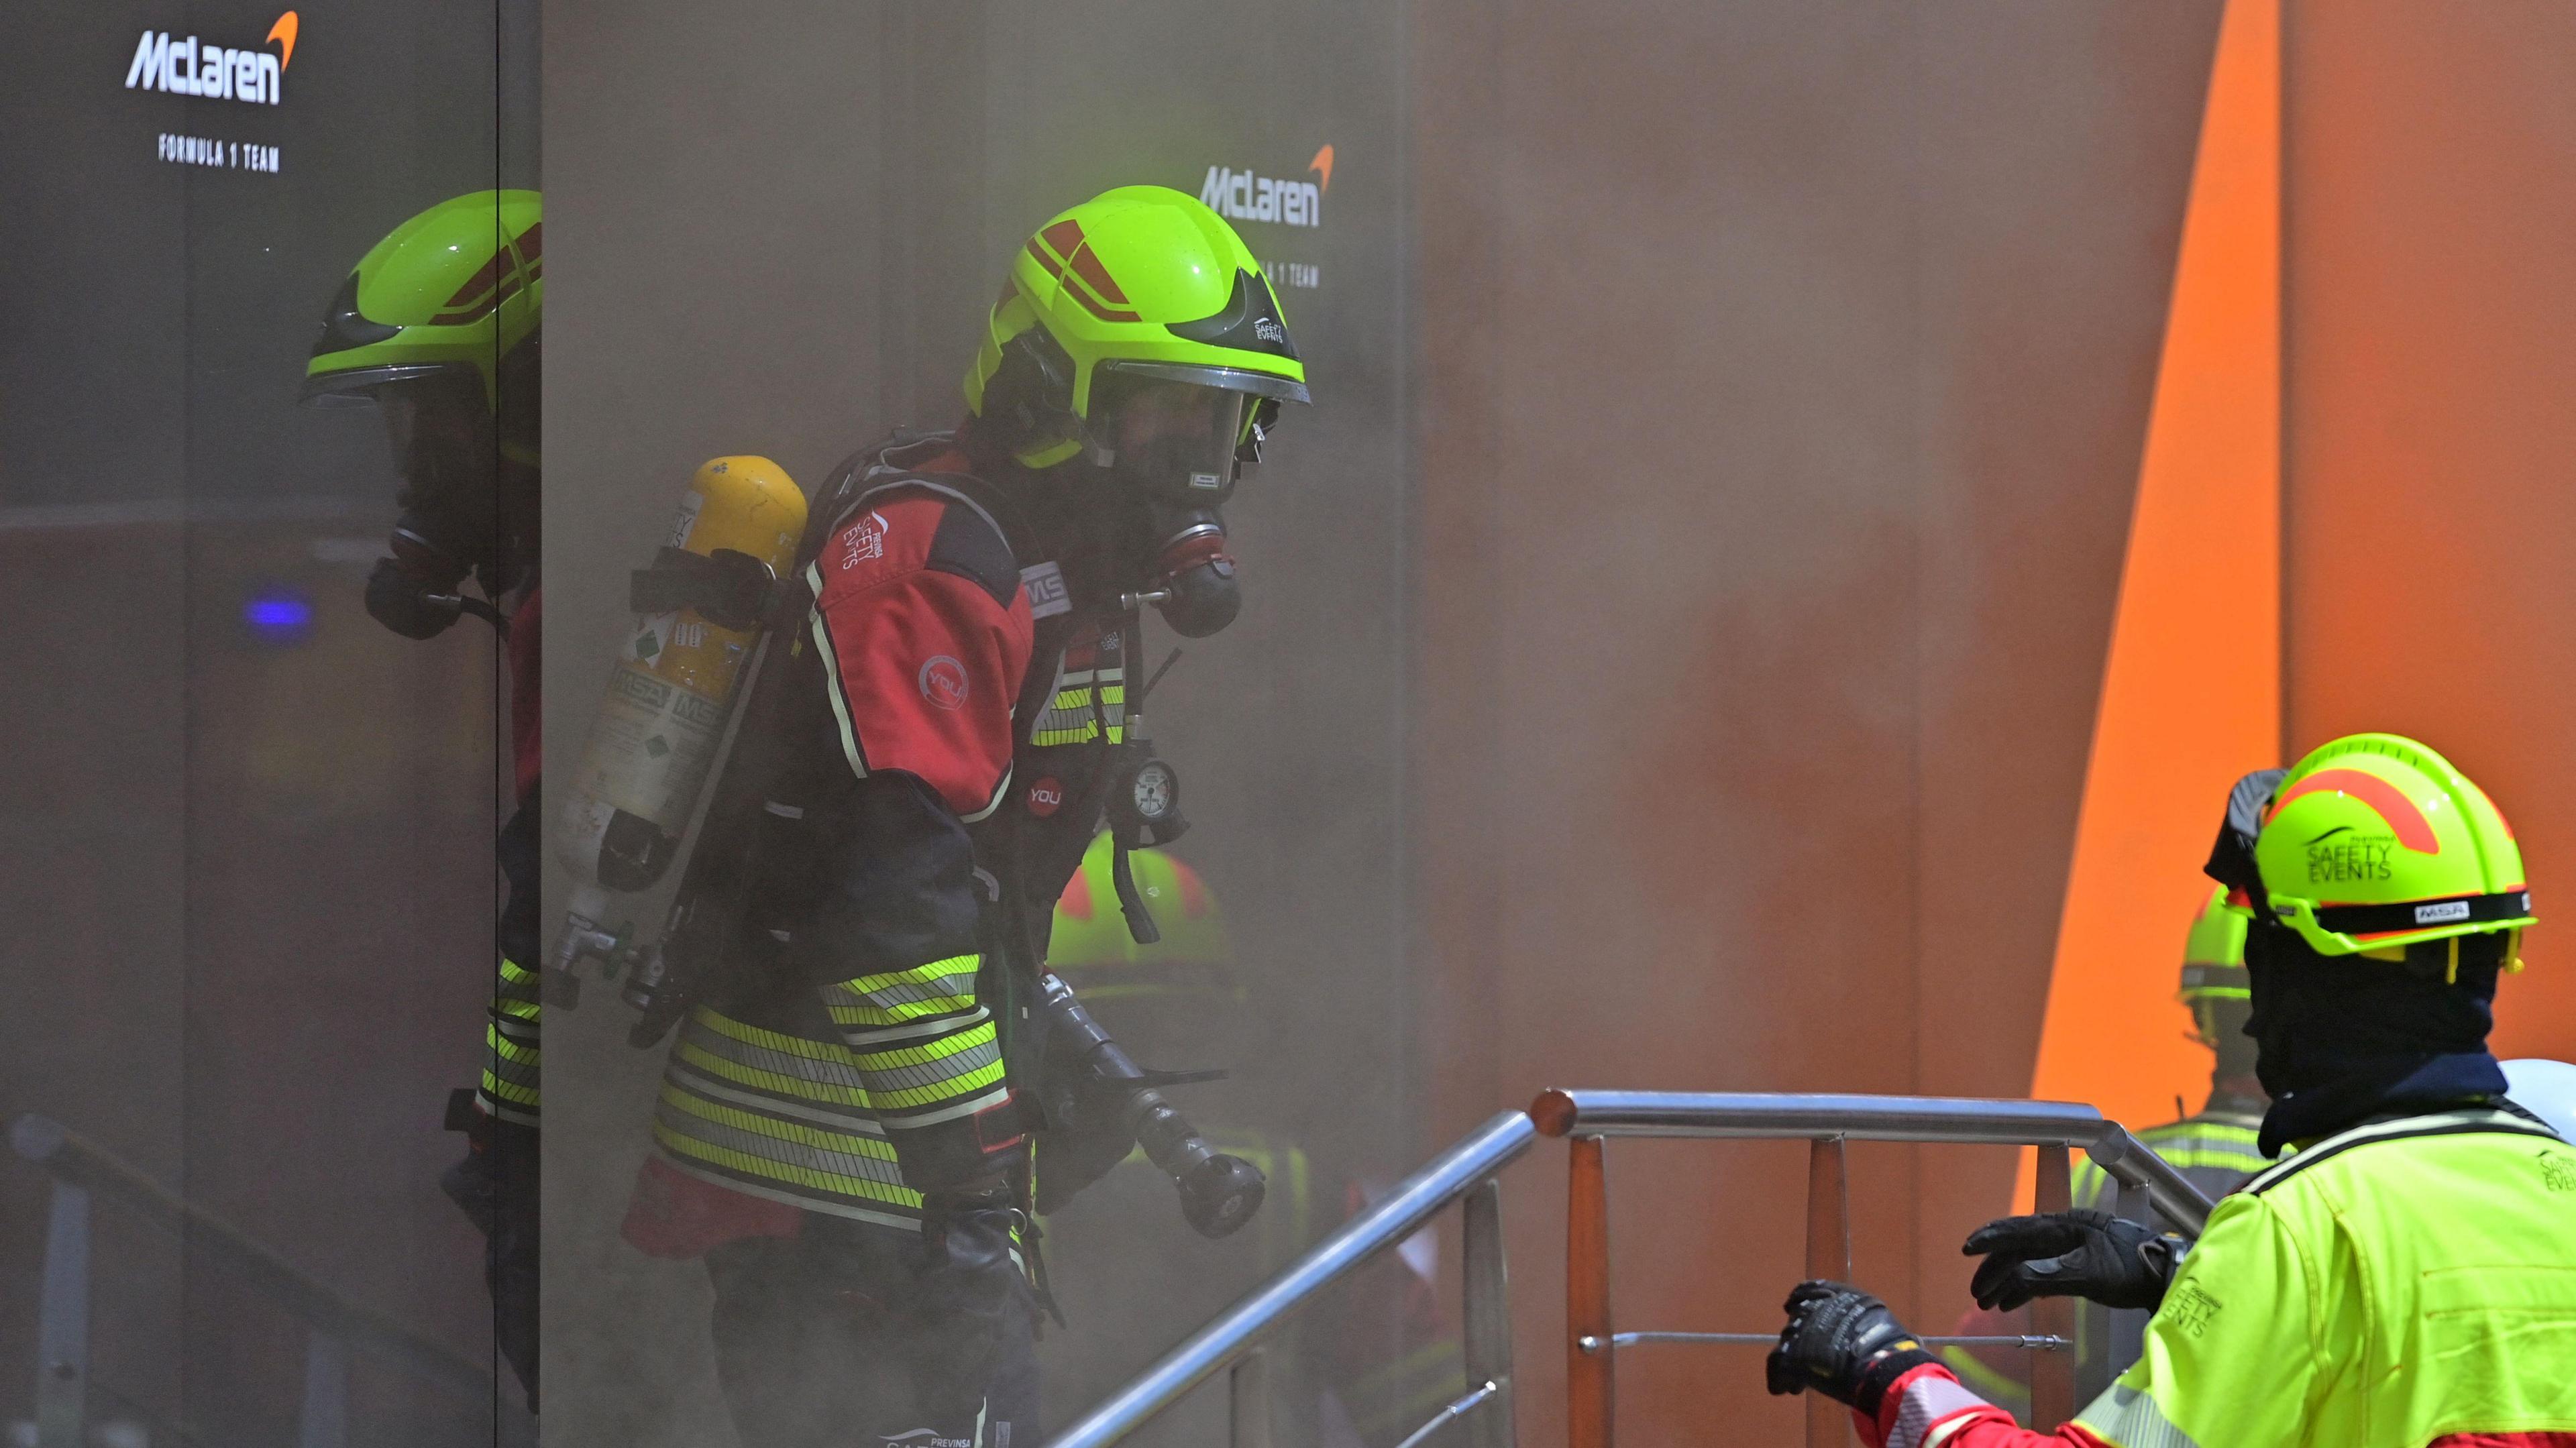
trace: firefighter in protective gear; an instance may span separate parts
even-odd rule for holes
[[[844,463],[819,490],[799,564],[814,605],[784,650],[789,715],[733,756],[770,780],[741,940],[679,1026],[625,1235],[645,1252],[704,1258],[714,1287],[717,1366],[739,1434],[748,1446],[921,1439],[995,1445],[1036,1429],[1030,1208],[1051,1163],[1034,1165],[1030,1082],[1044,1043],[1026,1038],[1017,983],[1037,979],[1055,903],[1098,831],[1112,784],[1135,773],[1128,669],[1144,601],[1189,635],[1221,628],[1238,600],[1221,509],[1285,401],[1305,402],[1304,371],[1259,264],[1222,220],[1192,197],[1162,187],[1124,187],[1053,218],[1017,253],[965,385],[968,417],[954,433],[900,434]]]
[[[1959,1384],[1873,1296],[1837,1283],[1802,1284],[1769,1368],[1773,1392],[1817,1389],[1854,1406],[1872,1448],[2187,1448],[2191,1445],[2490,1448],[2563,1444],[2576,1434],[2576,1148],[2505,1096],[2506,1078],[2484,1046],[2498,974],[2517,968],[2520,937],[2533,918],[2518,846],[2494,803],[2436,752],[2399,736],[2363,733],[2324,745],[2288,771],[2260,771],[2237,784],[2208,869],[2250,917],[2246,954],[2259,1077],[2273,1098],[2260,1132],[2266,1153],[2296,1149],[2217,1205],[2196,1247],[2158,1238],[2155,1252],[2095,1253],[2099,1290],[2161,1292],[2140,1361],[2057,1434],[2033,1433]]]
[[[2213,1201],[2227,1195],[2269,1163],[2256,1147],[2260,1123],[2269,1101],[2255,1072],[2254,1044],[2243,1029],[2251,1008],[2244,963],[2247,917],[2227,905],[2227,888],[2217,885],[2193,919],[2186,938],[2179,998],[2192,1014],[2195,1038],[2215,1055],[2210,1092],[2200,1111],[2137,1134]],[[2028,1404],[2027,1354],[2017,1348],[1952,1346],[1942,1349],[1942,1359],[1970,1388],[2021,1416]],[[2013,1315],[2038,1291],[1999,1259],[1992,1278],[1971,1288],[1980,1305],[1956,1329],[1959,1336],[2017,1336],[2031,1330]],[[2009,1245],[2022,1250],[2016,1262],[2053,1259],[2059,1251],[2080,1251],[2089,1238],[2070,1234],[2054,1219],[2009,1218],[1980,1229],[1965,1245],[1970,1254],[1985,1254]],[[2071,1186],[2071,1209],[2109,1217],[2114,1182],[2097,1164],[2086,1158],[2076,1163]],[[2088,1368],[2107,1347],[2090,1313],[2077,1322],[2078,1358]],[[2113,1231],[2106,1221],[2086,1221],[2090,1232]]]
[[[510,740],[517,807],[498,839],[498,862],[509,891],[496,930],[499,957],[479,1086],[450,1100],[449,1125],[469,1136],[469,1153],[442,1182],[486,1236],[496,1344],[536,1407],[538,1254],[538,1003],[539,587],[541,196],[532,190],[474,192],[440,203],[403,222],[361,258],[329,303],[306,369],[302,398],[315,406],[372,406],[383,416],[399,481],[400,516],[368,581],[367,608],[385,627],[412,640],[432,638],[471,611],[503,629],[510,684]]]

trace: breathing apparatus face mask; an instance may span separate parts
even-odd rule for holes
[[[1104,461],[1118,490],[1133,511],[1133,567],[1148,592],[1163,594],[1156,606],[1170,626],[1185,638],[1210,636],[1232,622],[1242,603],[1234,559],[1226,553],[1222,506],[1233,493],[1240,457],[1256,434],[1255,399],[1231,390],[1161,379],[1120,378],[1111,373],[1100,383],[1109,390],[1100,412],[1108,422],[1093,442],[1094,459]]]
[[[506,534],[502,466],[491,416],[473,379],[440,378],[383,389],[377,396],[400,486],[395,498],[403,509],[388,540],[388,557],[380,561],[368,584],[369,613],[397,633],[416,638],[432,637],[458,617],[457,590],[470,572],[494,596],[515,582],[519,549]]]

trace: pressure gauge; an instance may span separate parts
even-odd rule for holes
[[[1137,819],[1147,825],[1160,826],[1171,818],[1177,804],[1178,784],[1176,775],[1169,765],[1158,759],[1148,759],[1134,773],[1129,783],[1130,801]]]

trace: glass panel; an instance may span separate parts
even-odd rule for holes
[[[475,618],[423,642],[395,636],[369,616],[366,584],[394,526],[398,485],[381,409],[299,406],[318,328],[358,260],[409,217],[452,197],[534,182],[534,3],[438,9],[365,0],[316,12],[228,5],[70,7],[17,29],[22,71],[6,102],[9,279],[0,358],[0,664],[14,684],[0,693],[0,907],[12,924],[0,941],[0,1108],[20,1121],[0,1193],[0,1423],[44,1443],[482,1443],[521,1411],[496,1412],[491,1317],[476,1230],[439,1189],[465,1143],[441,1128],[448,1091],[474,1079],[492,978],[495,834],[513,786],[501,752],[496,634]],[[87,1161],[88,1211],[47,1213],[49,1193]],[[86,1282],[67,1248],[73,1221],[87,1224]],[[394,317],[402,300],[361,288],[362,304]]]

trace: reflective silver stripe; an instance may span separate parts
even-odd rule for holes
[[[820,604],[824,584],[818,563],[807,566],[806,580],[817,601],[811,615],[810,630],[826,679],[826,691],[849,765],[859,779],[867,777],[868,773],[850,714],[837,664],[837,657]]]
[[[1005,1104],[1011,1097],[1007,1087],[998,1086],[987,1093],[931,1111],[889,1115],[889,1125],[896,1130],[916,1129],[967,1116]]]
[[[885,1206],[865,1207],[844,1199],[802,1193],[726,1173],[661,1148],[663,1163],[692,1177],[737,1192],[803,1209],[917,1233],[922,1226],[917,1215],[905,1216],[901,1208]]]
[[[821,1127],[857,1135],[884,1137],[884,1128],[860,1107],[793,1101],[746,1091],[723,1083],[690,1069],[687,1064],[675,1056],[666,1069],[664,1081],[689,1093],[782,1116],[809,1121]]]
[[[961,822],[969,824],[978,823],[990,817],[1001,805],[1008,794],[1016,762],[1006,765],[992,795],[985,806],[971,813],[960,816]]]
[[[752,1125],[716,1120],[665,1099],[657,1105],[657,1121],[663,1129],[683,1137],[791,1169],[855,1179],[893,1191],[905,1191],[900,1171],[892,1160],[841,1150],[759,1129],[760,1113],[729,1106],[713,1108],[750,1120]],[[785,1131],[814,1130],[781,1121]],[[793,1177],[781,1172],[780,1176],[793,1183]]]
[[[737,1037],[710,1023],[716,1014],[702,1007],[684,1022],[679,1042],[723,1061],[780,1079],[782,1094],[854,1105],[864,1102],[866,1084],[846,1048],[836,1041],[801,1042],[811,1048],[811,1054],[773,1048]],[[738,1029],[781,1040],[791,1038],[734,1023]]]
[[[989,1011],[979,1004],[970,1011],[931,1017],[897,1026],[869,1030],[843,1029],[839,1034],[854,1049],[870,1045],[944,1035],[958,1027],[989,1019]]]
[[[892,978],[857,976],[857,980],[881,979],[884,983],[860,990],[850,980],[832,984],[826,1004],[839,1004],[843,997],[891,1013],[898,1007],[961,997],[972,999],[981,956],[971,954],[951,958],[958,967],[939,975],[927,977],[908,972]],[[949,964],[950,960],[932,963]]]
[[[496,1101],[487,1094],[477,1091],[476,1105],[487,1115],[517,1124],[533,1127],[541,1126],[539,1114],[520,1110]]]
[[[1896,1419],[1885,1448],[1926,1448],[1928,1433],[1942,1420],[1956,1414],[1990,1404],[1949,1377],[1925,1371],[1901,1393]]]
[[[499,1052],[487,1052],[485,1068],[504,1083],[534,1088],[541,1084],[540,1064],[532,1052],[528,1059],[515,1059]]]
[[[2299,1150],[2246,1183],[2240,1190],[2258,1196],[2294,1174],[2321,1163],[2350,1149],[2381,1141],[2433,1136],[2488,1132],[2534,1136],[2549,1140],[2559,1139],[2546,1126],[2507,1112],[2477,1106],[2408,1116],[2364,1125],[2323,1139]]]
[[[541,1028],[538,1022],[505,1015],[494,1014],[491,1018],[491,1024],[505,1037],[516,1043],[525,1044],[533,1048],[541,1042]]]
[[[1001,1058],[997,1039],[981,1021],[974,1024],[986,1029],[986,1039],[944,1054],[918,1061],[873,1063],[863,1053],[859,1059],[859,1072],[871,1097],[929,1088],[998,1064]],[[902,1047],[897,1050],[906,1054],[920,1047]],[[889,1057],[899,1052],[885,1052]]]
[[[2170,1422],[2152,1397],[2143,1391],[2118,1382],[2083,1410],[2074,1421],[2119,1448],[2200,1448],[2197,1442]]]

